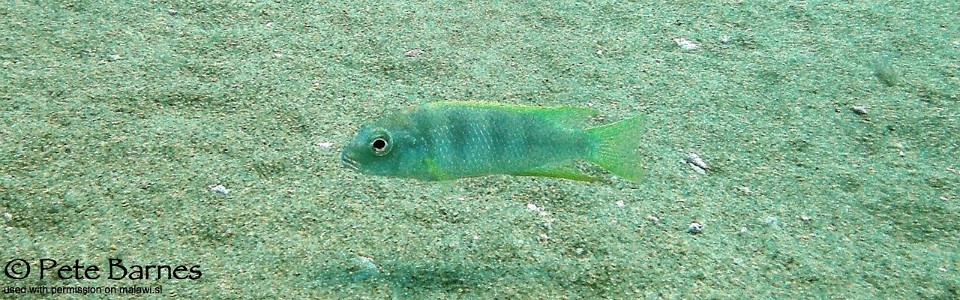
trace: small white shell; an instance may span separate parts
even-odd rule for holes
[[[695,166],[700,168],[704,170],[706,170],[711,169],[699,155],[693,152],[689,152],[684,159],[684,161]]]
[[[692,41],[686,39],[681,37],[682,38],[678,38],[674,39],[674,41],[681,49],[685,51],[689,51],[699,49],[699,45],[698,45]]]
[[[706,175],[706,170],[710,170],[710,166],[697,154],[693,152],[688,152],[683,160],[686,164],[690,166],[694,171],[701,175]]]
[[[706,170],[694,164],[687,164],[697,173],[701,175],[705,175],[706,174]]]

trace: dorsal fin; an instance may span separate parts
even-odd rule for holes
[[[597,116],[599,113],[596,109],[560,106],[554,107],[544,107],[504,104],[495,102],[473,101],[442,101],[429,103],[424,106],[427,108],[467,108],[490,109],[502,110],[512,112],[527,113],[540,116],[563,125],[568,126],[582,128],[586,128],[591,117]]]

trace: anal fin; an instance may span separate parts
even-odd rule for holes
[[[558,166],[550,166],[533,169],[512,174],[512,175],[523,176],[531,176],[548,177],[568,179],[572,180],[590,182],[594,182],[598,179],[588,176],[571,164],[565,164]]]

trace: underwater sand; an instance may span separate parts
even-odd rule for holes
[[[140,1],[106,6],[86,1],[8,1],[0,5],[0,261],[14,274],[0,277],[0,299],[49,297],[15,291],[27,287],[161,287],[148,298],[315,298],[322,299],[541,298],[739,298],[952,299],[960,297],[960,30],[960,1],[845,2],[763,1],[702,3],[550,1],[546,3],[429,1],[292,4],[269,1]],[[546,178],[494,176],[437,183],[367,176],[341,166],[338,151],[362,125],[390,111],[440,100],[479,100],[528,105],[594,107],[604,115],[603,123],[645,113],[649,127],[637,134],[648,175],[638,185],[618,179],[595,167],[584,166],[603,181],[592,183]],[[199,266],[200,278],[107,279],[111,258],[132,265]],[[99,279],[58,279],[52,268],[40,279],[41,259],[100,267]],[[683,161],[692,151],[711,167],[702,174]],[[697,233],[687,230],[694,221],[704,227]],[[33,267],[27,275],[19,259]]]

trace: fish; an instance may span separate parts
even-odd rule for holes
[[[540,176],[591,182],[599,180],[576,168],[575,161],[587,161],[600,166],[622,179],[639,183],[645,174],[641,167],[643,159],[639,152],[645,117],[642,113],[614,123],[588,128],[589,121],[600,113],[596,109],[563,106],[555,107],[526,106],[474,101],[441,101],[415,106],[388,114],[362,127],[352,140],[345,145],[340,154],[342,165],[363,174],[434,181],[493,175]]]

